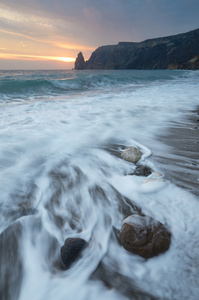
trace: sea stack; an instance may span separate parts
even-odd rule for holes
[[[85,69],[85,64],[86,66],[85,62],[84,57],[82,53],[83,52],[79,52],[79,53],[76,59],[75,64],[75,69],[80,70]]]

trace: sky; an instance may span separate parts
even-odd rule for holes
[[[146,39],[171,35],[185,32],[199,28],[199,0],[0,0],[0,70],[7,69],[69,69],[73,68],[75,59],[80,51],[83,52],[85,59],[88,59],[93,51],[98,47],[104,45],[116,44],[120,41],[129,41],[138,42]]]

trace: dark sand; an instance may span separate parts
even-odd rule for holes
[[[152,149],[155,163],[158,165],[159,169],[163,172],[166,179],[175,184],[190,191],[199,197],[199,106],[196,110],[188,112],[182,119],[176,122],[171,122],[168,130],[163,134],[158,136],[158,140],[164,145],[158,149]]]

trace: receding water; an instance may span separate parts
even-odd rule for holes
[[[150,146],[160,148],[164,146],[154,138],[157,133],[165,132],[170,120],[178,120],[187,111],[199,104],[199,71],[78,71],[0,71],[0,179],[0,300],[47,300],[147,299],[198,299],[199,291],[199,201],[193,194],[170,183],[161,172],[158,165],[154,164]],[[171,248],[166,253],[147,260],[128,252],[119,244],[118,235],[123,219],[138,209],[165,224],[172,234]],[[78,261],[68,270],[60,269],[60,249],[67,237],[79,237],[85,239],[89,244]],[[132,145],[138,146],[144,152],[141,162],[162,175],[162,178],[153,173],[149,178],[156,179],[146,181],[146,177],[126,176],[134,171],[135,165],[119,158],[123,148]]]

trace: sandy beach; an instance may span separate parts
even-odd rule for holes
[[[199,106],[194,110],[190,111],[186,113],[182,119],[176,122],[175,121],[170,123],[170,127],[162,134],[158,136],[159,141],[165,146],[160,149],[153,149],[154,159],[158,164],[161,170],[164,174],[166,179],[170,180],[173,183],[192,192],[193,193],[198,196],[199,194]]]

